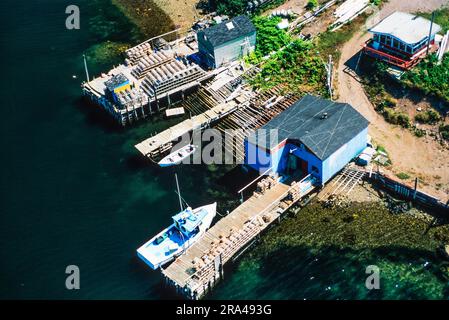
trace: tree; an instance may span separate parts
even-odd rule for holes
[[[317,7],[318,5],[318,0],[309,0],[306,6],[307,9],[311,10]]]

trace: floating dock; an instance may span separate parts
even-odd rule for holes
[[[315,179],[310,175],[298,182],[290,181],[279,182],[274,176],[269,176],[258,184],[264,187],[254,193],[251,197],[230,213],[217,222],[212,228],[207,231],[203,237],[189,248],[162,272],[168,284],[174,286],[178,293],[189,299],[198,300],[205,296],[223,277],[223,266],[228,262],[234,260],[252,244],[257,240],[261,233],[273,223],[280,220],[281,215],[315,189]]]

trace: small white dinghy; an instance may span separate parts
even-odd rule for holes
[[[162,167],[166,167],[180,164],[182,161],[190,156],[196,151],[197,147],[194,145],[189,144],[179,149],[165,157],[160,161],[159,160],[158,165]]]

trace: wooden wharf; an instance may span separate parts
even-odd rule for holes
[[[162,272],[168,284],[174,286],[179,293],[190,299],[200,299],[210,292],[217,282],[223,278],[223,268],[224,264],[235,259],[259,238],[260,234],[274,222],[279,221],[282,214],[315,189],[314,178],[310,175],[299,182],[288,183],[279,181],[270,176],[266,180],[268,187],[254,194],[229,214],[222,218],[206,232],[203,237],[190,247]]]

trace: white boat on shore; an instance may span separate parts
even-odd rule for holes
[[[196,151],[197,147],[194,145],[189,144],[179,149],[165,157],[160,161],[159,160],[158,165],[162,167],[166,167],[180,164],[182,161],[190,156]]]

